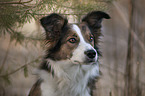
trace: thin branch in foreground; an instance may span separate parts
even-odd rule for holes
[[[24,4],[32,2],[34,0],[30,0],[25,2],[21,2],[21,0],[19,1],[17,1],[13,2],[15,1],[9,2],[0,2],[0,4]]]
[[[13,71],[6,74],[0,75],[0,77],[4,77],[9,76],[24,68],[28,65],[32,65],[30,64],[34,63],[39,60],[42,56],[39,56],[39,57],[32,61],[24,65]]]

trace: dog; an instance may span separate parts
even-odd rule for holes
[[[40,78],[33,86],[31,90],[30,91],[29,96],[93,96],[93,91],[95,88],[95,83],[96,79],[99,75],[99,71],[98,58],[100,56],[100,52],[98,47],[99,39],[100,35],[101,37],[101,23],[104,18],[106,19],[110,19],[110,17],[107,13],[100,11],[94,11],[89,13],[83,18],[81,23],[77,24],[69,24],[67,19],[59,14],[53,13],[47,16],[40,19],[40,22],[45,31],[46,39],[46,44],[47,48],[46,53],[41,64],[38,72],[37,72]]]

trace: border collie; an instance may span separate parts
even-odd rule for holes
[[[43,17],[40,21],[41,24],[45,31],[46,35],[46,41],[47,51],[44,58],[42,63],[40,66],[39,71],[37,71],[38,74],[40,78],[33,86],[29,94],[29,96],[93,96],[93,90],[95,87],[95,83],[96,79],[99,75],[99,72],[98,57],[100,54],[98,47],[99,36],[101,35],[100,29],[101,27],[101,23],[103,18],[108,19],[110,19],[110,17],[107,13],[100,11],[94,11],[92,12],[87,14],[82,20],[82,22],[77,25],[75,24],[69,24],[67,19],[60,15],[55,13],[48,15],[50,16]]]

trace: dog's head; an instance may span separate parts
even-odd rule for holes
[[[107,14],[103,12],[99,11],[94,11],[90,13],[89,13],[83,18],[81,23],[77,25],[68,23],[67,19],[60,15],[54,13],[46,17],[44,17],[40,20],[41,24],[45,30],[46,32],[46,40],[48,48],[46,58],[56,61],[66,60],[70,60],[75,63],[77,62],[80,63],[84,63],[84,64],[92,62],[96,62],[98,57],[99,52],[98,51],[98,44],[99,36],[101,35],[100,31],[101,25],[103,18],[108,19],[111,17]]]

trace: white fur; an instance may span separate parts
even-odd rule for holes
[[[75,51],[73,53],[73,57],[70,59],[73,61],[77,61],[82,62],[84,61],[86,56],[84,54],[85,51],[89,50],[93,50],[97,53],[95,49],[94,50],[93,46],[90,46],[92,45],[86,42],[85,41],[82,34],[81,33],[81,32],[78,26],[77,25],[73,25],[73,28],[74,30],[78,35],[80,39],[80,41],[79,45]],[[95,61],[96,61],[98,56],[97,55],[96,53]],[[75,63],[76,62],[74,62],[74,63]]]
[[[90,96],[89,93],[90,91],[87,86],[88,79],[92,77],[100,75],[99,74],[99,68],[98,64],[94,65],[84,65],[72,64],[71,61],[68,60],[60,61],[55,62],[55,61],[49,60],[51,65],[54,65],[52,66],[55,72],[55,76],[53,77],[49,74],[46,72],[40,72],[40,74],[41,78],[45,81],[41,84],[42,96]],[[54,63],[56,64],[51,64]]]
[[[92,49],[95,50],[89,43],[86,43],[84,39],[78,26],[77,25],[73,25],[73,28],[74,30],[78,35],[80,39],[80,42],[78,46],[73,53],[73,54],[72,58],[68,59],[69,60],[54,61],[50,59],[48,59],[49,63],[52,67],[54,71],[55,74],[54,77],[49,73],[45,71],[42,71],[38,72],[41,79],[43,79],[43,81],[40,87],[41,87],[41,90],[42,96],[90,96],[90,90],[87,86],[89,77],[90,78],[94,78],[92,77],[100,75],[99,74],[99,68],[98,64],[82,64],[85,59],[85,56],[84,51]],[[97,54],[95,58],[97,62]],[[77,61],[79,62],[74,62]],[[96,63],[95,61],[94,63]]]

